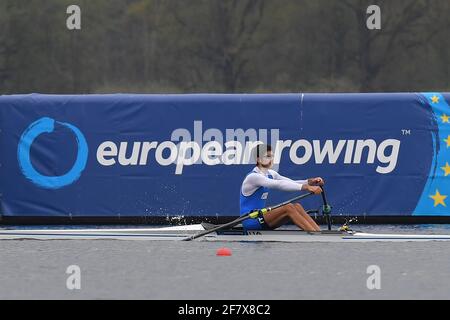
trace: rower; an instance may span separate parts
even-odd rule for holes
[[[306,180],[299,180],[295,181],[289,178],[283,176],[271,169],[273,166],[273,153],[270,145],[262,144],[256,147],[256,166],[245,178],[241,186],[240,199],[240,210],[241,216],[258,209],[265,208],[270,189],[276,189],[290,192],[307,191],[316,194],[322,193],[323,179],[319,177],[313,178]],[[289,204],[273,210],[256,218],[251,218],[243,221],[242,224],[245,230],[272,230],[288,223],[292,222],[301,229],[309,232],[320,231],[320,228],[299,203]]]

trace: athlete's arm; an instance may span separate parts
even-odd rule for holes
[[[296,183],[299,184],[303,185],[308,184],[308,180],[293,180],[287,177],[283,176],[277,172],[273,170],[270,170],[270,173],[273,177],[273,179],[278,180],[291,181]]]
[[[324,178],[318,177],[312,178],[305,180],[293,180],[289,178],[283,176],[277,172],[272,170],[270,170],[270,174],[277,180],[286,180],[293,181],[300,184],[304,185],[307,184],[311,186],[323,186],[325,183],[323,179]]]
[[[276,180],[275,179],[271,179],[261,174],[255,173],[250,173],[245,179],[242,186],[242,192],[244,196],[249,196],[253,194],[257,189],[261,187],[265,187],[271,189],[279,189],[277,190],[292,192],[304,190],[303,185],[289,179],[287,180],[280,179]]]
[[[324,182],[322,178],[313,178],[306,180],[299,180],[295,181],[289,178],[285,177],[281,175],[277,172],[272,170],[270,170],[270,174],[272,175],[275,180],[282,181],[289,181],[295,183],[296,183],[301,186],[301,190],[312,192],[316,194],[321,194],[322,190],[319,186],[324,184]]]

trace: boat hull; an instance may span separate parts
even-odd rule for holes
[[[248,242],[415,242],[438,241],[450,241],[450,235],[428,235],[424,234],[420,235],[396,234],[375,234],[356,232],[349,232],[329,231],[311,233],[293,230],[255,231],[245,231],[241,229],[211,233],[199,239],[203,241]],[[159,241],[179,241],[205,230],[202,225],[197,225],[193,226],[189,226],[170,228],[148,229],[85,229],[81,230],[73,229],[30,229],[26,230],[14,229],[8,229],[0,230],[0,240],[106,240]]]

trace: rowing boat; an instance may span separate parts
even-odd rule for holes
[[[450,241],[450,235],[410,234],[377,234],[349,231],[334,231],[306,232],[298,230],[269,230],[247,231],[240,227],[236,227],[230,229],[217,231],[207,235],[200,239],[204,241],[249,242],[363,242],[413,242],[436,241]],[[0,229],[0,240],[116,240],[144,240],[157,241],[161,240],[170,241],[182,240],[198,233],[212,228],[217,226],[204,223],[200,224],[183,226],[159,228],[144,228],[102,229]]]

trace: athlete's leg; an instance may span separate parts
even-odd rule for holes
[[[320,227],[317,224],[304,209],[302,205],[298,203],[295,203],[294,205],[297,210],[309,223],[314,229],[316,231],[321,231]]]
[[[289,204],[274,210],[264,215],[264,219],[267,225],[271,228],[276,228],[280,226],[285,223],[287,219],[291,220],[294,224],[303,230],[308,231],[315,231],[315,227],[312,226],[305,217],[300,214],[293,204]]]
[[[287,216],[280,216],[279,218],[275,218],[271,223],[270,226],[267,222],[267,218],[265,215],[264,217],[266,224],[267,225],[272,229],[276,229],[291,222],[291,221],[290,217],[286,215]]]

